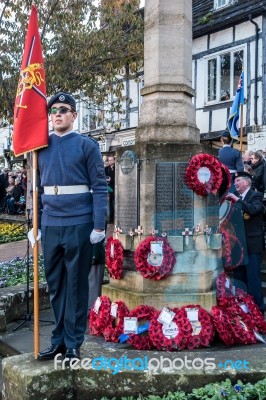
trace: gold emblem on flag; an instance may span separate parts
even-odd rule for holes
[[[28,89],[32,89],[34,85],[38,87],[39,86],[44,82],[44,79],[40,71],[44,69],[43,64],[39,63],[32,63],[34,64],[30,64],[25,68],[21,70],[20,75],[17,92],[16,95],[17,97],[23,95],[24,91]],[[17,107],[27,108],[27,105],[24,106],[18,103]]]

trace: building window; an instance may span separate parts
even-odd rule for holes
[[[216,10],[220,8],[224,7],[230,4],[230,0],[214,0],[214,9]]]
[[[230,100],[232,100],[235,94],[239,78],[244,65],[244,49],[242,48],[240,49],[234,50],[223,53],[218,54],[207,59],[208,82],[207,89],[207,102],[220,102]]]

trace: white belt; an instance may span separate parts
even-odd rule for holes
[[[89,187],[86,185],[74,185],[64,186],[60,186],[54,185],[56,186],[44,186],[44,194],[47,195],[61,195],[76,194],[89,192]]]

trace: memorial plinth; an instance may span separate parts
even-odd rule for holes
[[[199,304],[208,310],[216,303],[215,280],[222,269],[221,256],[222,236],[217,232],[219,225],[219,208],[218,197],[210,194],[206,197],[197,196],[184,182],[184,175],[189,159],[193,153],[209,151],[200,145],[182,145],[174,143],[162,144],[157,143],[147,144],[142,143],[129,150],[120,149],[117,154],[117,175],[118,181],[117,221],[121,233],[113,235],[121,241],[124,248],[123,278],[119,280],[110,279],[110,284],[103,287],[103,293],[114,301],[124,300],[128,307],[132,308],[142,304],[150,305],[159,309],[164,306],[173,307],[189,304]],[[157,231],[158,236],[166,234],[170,244],[175,252],[176,262],[171,275],[159,281],[145,278],[137,271],[134,262],[134,252],[141,241],[153,231]],[[134,160],[128,174],[123,174],[122,169],[125,153],[129,154]],[[120,184],[122,188],[124,206],[119,211],[121,195]],[[143,234],[139,235],[135,232],[138,224],[142,226]],[[126,211],[126,199],[130,199],[128,213]],[[211,229],[210,235],[206,234],[206,225]],[[140,201],[140,206],[138,210],[138,197]],[[185,235],[186,228],[190,235]]]

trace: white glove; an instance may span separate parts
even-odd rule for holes
[[[35,246],[36,242],[40,240],[41,238],[41,230],[38,229],[38,234],[36,240],[35,240],[33,231],[33,227],[28,233],[28,238],[32,246],[32,248]]]
[[[101,241],[105,238],[105,232],[104,230],[99,232],[98,232],[94,229],[93,229],[90,236],[90,242],[93,244],[99,243]]]

